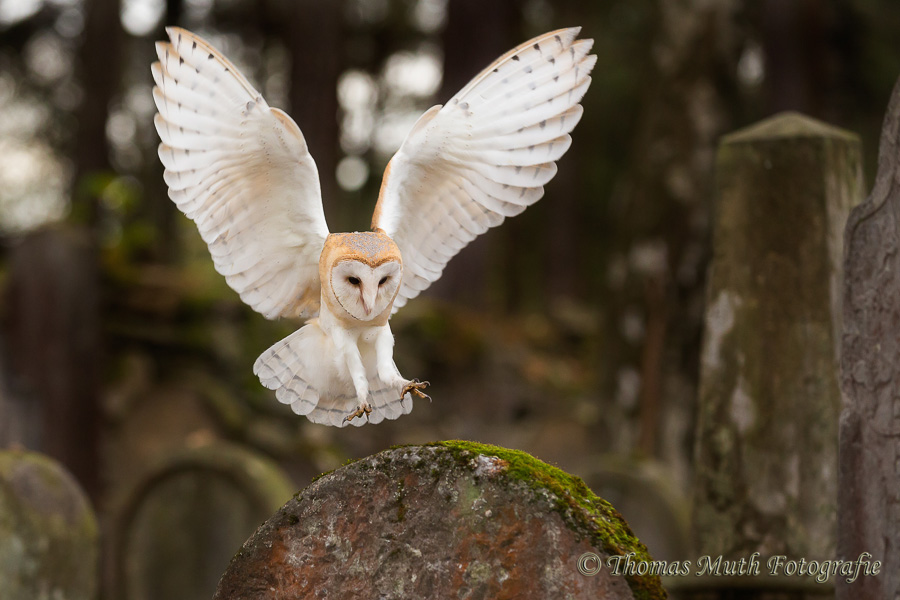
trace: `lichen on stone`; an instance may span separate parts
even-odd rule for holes
[[[482,443],[458,440],[433,442],[424,446],[444,450],[454,458],[457,465],[476,474],[484,474],[483,463],[478,461],[478,456],[495,457],[504,464],[501,471],[510,479],[521,482],[534,493],[535,498],[545,498],[550,501],[569,528],[591,541],[594,546],[602,549],[611,555],[623,555],[635,551],[635,561],[648,561],[652,560],[645,547],[632,532],[622,516],[612,505],[592,492],[582,479],[544,462],[525,452]],[[646,599],[661,598],[658,578],[643,577],[626,577],[635,598]]]

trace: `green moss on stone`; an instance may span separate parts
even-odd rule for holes
[[[469,441],[451,440],[428,444],[425,446],[444,449],[449,452],[460,466],[472,469],[471,460],[478,455],[497,457],[506,463],[505,473],[508,477],[522,482],[540,498],[549,492],[551,501],[564,521],[573,531],[591,540],[592,544],[612,555],[622,555],[635,552],[635,561],[652,561],[645,547],[632,532],[619,512],[606,501],[595,495],[581,479],[542,461],[525,452]],[[657,577],[628,577],[627,581],[636,599],[653,600],[666,597]]]

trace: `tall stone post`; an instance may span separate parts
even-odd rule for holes
[[[900,599],[900,228],[900,190],[897,183],[900,172],[900,85],[899,81],[894,90],[883,126],[875,186],[866,201],[853,210],[847,223],[844,302],[844,330],[842,352],[842,385],[845,401],[840,426],[838,557],[851,560],[866,552],[882,563],[880,575],[848,583],[844,578],[836,581],[837,597],[843,600],[862,598]]]
[[[723,138],[717,156],[717,193],[714,206],[713,247],[702,358],[696,453],[696,481],[694,503],[695,544],[698,554],[738,559],[759,551],[763,568],[762,576],[735,578],[729,585],[757,589],[779,587],[773,579],[765,576],[765,561],[768,556],[785,555],[790,559],[823,560],[835,558],[838,424],[841,402],[838,375],[843,227],[850,209],[861,197],[862,178],[859,139],[854,135],[794,113],[783,113]],[[780,598],[777,591],[751,597]]]

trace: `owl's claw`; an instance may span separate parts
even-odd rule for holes
[[[420,398],[432,401],[432,398],[428,395],[421,391],[431,384],[427,381],[422,382],[417,379],[408,382],[401,392],[401,399],[404,398],[407,393],[414,393]]]
[[[359,406],[355,412],[351,413],[345,417],[344,422],[350,422],[354,418],[360,417],[360,418],[364,415],[368,416],[372,411],[371,406],[366,403]]]

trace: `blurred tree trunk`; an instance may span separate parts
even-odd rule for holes
[[[653,47],[654,71],[649,79],[632,149],[632,169],[625,175],[624,188],[627,205],[615,230],[623,234],[614,244],[627,267],[625,285],[608,316],[612,329],[619,332],[619,369],[631,364],[640,374],[638,451],[648,456],[677,453],[685,469],[689,458],[689,439],[692,429],[682,416],[691,415],[698,375],[699,344],[705,291],[709,212],[715,147],[719,136],[731,129],[730,108],[737,100],[736,69],[740,46],[733,23],[736,0],[688,0],[680,3],[658,1],[659,31]],[[631,315],[635,324],[630,335],[622,333],[624,316]],[[664,429],[664,423],[681,423],[682,430]],[[682,418],[666,419],[668,413]]]
[[[826,91],[829,48],[826,36],[827,8],[822,0],[766,0],[760,4],[760,21],[765,62],[765,86],[767,115],[791,109],[823,118],[823,99],[827,97]]]
[[[531,224],[531,231],[542,231],[546,246],[542,262],[542,280],[546,287],[543,299],[550,302],[567,299],[583,298],[586,291],[583,282],[588,279],[580,274],[591,269],[590,261],[583,252],[586,248],[582,236],[584,219],[580,209],[586,203],[578,188],[576,155],[582,145],[587,146],[590,142],[590,133],[583,130],[573,132],[573,147],[558,163],[558,172],[546,189],[547,198],[539,205],[541,213],[536,213]],[[596,89],[593,93],[603,93]]]
[[[165,4],[166,6],[165,19],[163,24],[164,26],[179,25],[181,20],[181,16],[183,11],[183,0],[166,0]]]
[[[596,235],[596,229],[583,226],[587,221],[584,209],[591,197],[590,190],[583,184],[579,190],[579,183],[587,179],[586,172],[595,166],[582,159],[594,141],[592,131],[582,124],[574,130],[572,147],[557,164],[558,173],[546,188],[546,198],[533,208],[522,223],[520,236],[544,242],[534,263],[540,265],[541,300],[554,312],[559,308],[559,300],[586,299],[588,274],[597,267],[591,263],[589,248],[597,242],[590,239]],[[558,24],[564,26],[586,25],[585,7],[567,3],[553,6]],[[579,38],[590,38],[598,34],[587,27],[579,34]],[[604,90],[593,84],[586,94],[605,94]],[[547,24],[540,32],[550,28]]]
[[[119,0],[87,0],[85,4],[85,23],[79,55],[79,80],[84,93],[83,100],[76,114],[78,123],[72,156],[74,167],[73,215],[92,226],[96,225],[100,216],[99,196],[102,191],[97,177],[113,173],[109,160],[110,149],[106,135],[106,123],[110,106],[120,86],[124,35],[120,23],[120,9]]]
[[[96,502],[100,489],[100,460],[99,453],[102,346],[99,311],[98,265],[95,240],[84,227],[68,227],[47,229],[31,234],[14,249],[11,261],[7,301],[6,328],[7,351],[14,371],[23,379],[14,383],[20,391],[14,401],[37,404],[37,411],[30,408],[16,412],[39,418],[40,443],[37,449],[57,459],[69,469]]]
[[[444,66],[442,86],[439,96],[443,101],[449,99],[485,67],[505,52],[519,43],[522,25],[520,2],[513,0],[501,0],[489,2],[478,0],[449,0],[447,10],[447,21],[441,38],[444,51]]]
[[[442,36],[444,63],[442,87],[439,93],[439,102],[445,103],[471,79],[498,57],[520,42],[522,28],[521,3],[515,0],[449,0],[447,10],[447,20]],[[485,305],[491,290],[488,284],[498,265],[491,262],[508,265],[511,258],[503,252],[491,252],[491,248],[503,248],[509,245],[500,243],[508,232],[493,231],[478,238],[451,261],[441,278],[434,285],[434,295],[478,307]],[[507,286],[515,279],[501,277],[502,285]],[[501,290],[505,296],[508,290]]]
[[[167,186],[164,179],[164,168],[154,151],[144,162],[142,177],[145,201],[140,209],[145,214],[141,215],[153,224],[155,235],[152,247],[152,260],[164,263],[172,263],[180,256],[181,248],[177,231],[177,217],[179,212],[175,204],[169,199]],[[165,0],[166,9],[165,15],[155,39],[160,40],[169,39],[164,29],[168,26],[180,26],[183,10],[183,0]],[[155,50],[151,61],[155,60]]]
[[[314,0],[296,0],[285,5],[279,22],[275,23],[276,33],[288,50],[291,62],[290,71],[289,112],[301,129],[318,169],[326,218],[332,230],[338,230],[339,220],[337,205],[339,201],[335,174],[339,155],[339,135],[337,85],[343,63],[341,2]]]
[[[10,274],[8,335],[9,351],[17,372],[23,374],[23,385],[41,408],[42,450],[67,466],[94,500],[98,498],[101,483],[99,454],[102,341],[100,322],[100,283],[97,233],[101,216],[100,196],[111,172],[106,126],[109,107],[119,87],[123,34],[119,21],[119,0],[91,0],[84,4],[85,22],[77,69],[84,96],[76,115],[78,123],[71,156],[74,167],[72,213],[77,226],[50,229],[30,235],[15,251]]]

